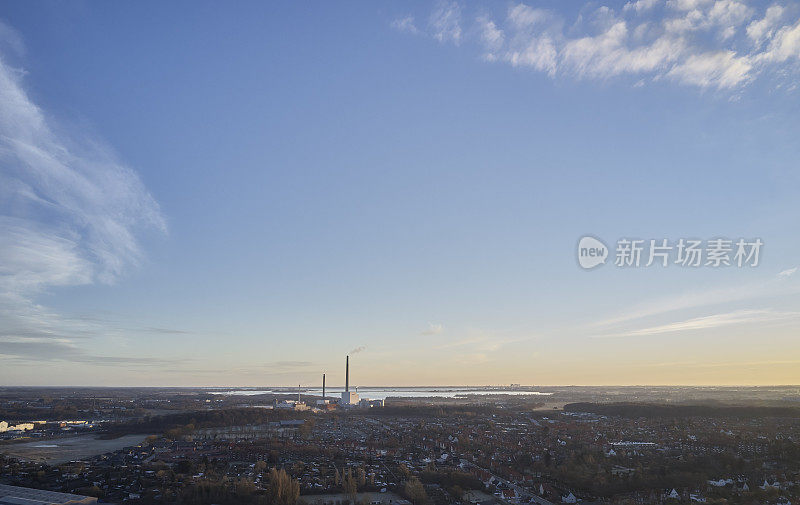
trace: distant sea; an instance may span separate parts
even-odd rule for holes
[[[526,396],[548,396],[552,394],[543,392],[505,389],[471,388],[425,387],[397,387],[393,388],[363,387],[350,389],[358,392],[359,396],[373,399],[385,399],[390,397],[399,398],[428,398],[432,397],[445,398],[453,398],[477,395],[503,395]],[[251,396],[267,394],[292,394],[297,392],[287,388],[277,388],[273,390],[259,389],[234,389],[222,391],[210,391],[211,394],[238,396]],[[321,388],[300,389],[303,394],[322,396]],[[339,388],[326,388],[326,396],[338,396],[345,389]]]

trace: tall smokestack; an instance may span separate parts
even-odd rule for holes
[[[325,375],[323,372],[322,383],[322,396],[323,402],[326,398],[326,388]]]
[[[349,354],[346,358],[346,378],[345,391],[348,392],[349,390]]]

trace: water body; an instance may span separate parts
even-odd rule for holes
[[[363,387],[350,389],[358,392],[359,396],[372,399],[401,398],[456,398],[477,395],[483,396],[494,395],[535,396],[548,396],[553,394],[534,391],[508,390],[497,390],[469,388],[378,388]],[[268,390],[236,389],[238,390],[216,391],[210,393],[215,394],[238,396],[252,396],[266,394],[290,394],[294,392],[289,389]],[[322,396],[322,388],[301,389],[301,393]],[[326,388],[326,396],[339,396],[344,389],[340,388]]]

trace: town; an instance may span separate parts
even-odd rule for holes
[[[381,504],[392,505],[504,505],[572,503],[730,503],[791,504],[800,499],[800,409],[785,398],[798,393],[792,389],[762,392],[760,405],[721,403],[630,401],[593,402],[577,401],[552,408],[549,401],[600,395],[600,391],[554,391],[545,403],[540,396],[512,395],[502,390],[453,398],[398,397],[364,403],[347,390],[336,400],[288,390],[245,397],[204,390],[110,390],[69,391],[5,388],[0,396],[2,416],[36,412],[42,419],[13,418],[0,446],[0,483],[7,489],[56,491],[105,503],[157,504],[186,503],[313,505]],[[643,396],[643,390],[604,391],[605,398]],[[686,395],[736,395],[732,392],[705,391],[697,387]]]

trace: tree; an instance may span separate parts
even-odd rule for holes
[[[411,476],[411,473],[407,466],[403,463],[400,463],[397,468],[398,469],[398,473],[406,480]]]
[[[343,492],[351,498],[351,500],[355,502],[355,498],[358,490],[358,484],[356,480],[352,474],[352,469],[348,468],[342,483]]]
[[[404,493],[407,499],[408,499],[415,505],[424,505],[427,501],[428,498],[423,485],[417,477],[412,477],[406,481],[404,488]]]
[[[458,485],[455,485],[450,488],[449,489],[450,494],[455,498],[459,500],[463,499],[464,493],[464,489]]]
[[[297,502],[300,492],[300,485],[298,480],[292,478],[286,473],[284,469],[279,470],[272,468],[269,475],[269,483],[267,489],[267,494],[270,498],[270,502],[274,505],[293,505]]]

